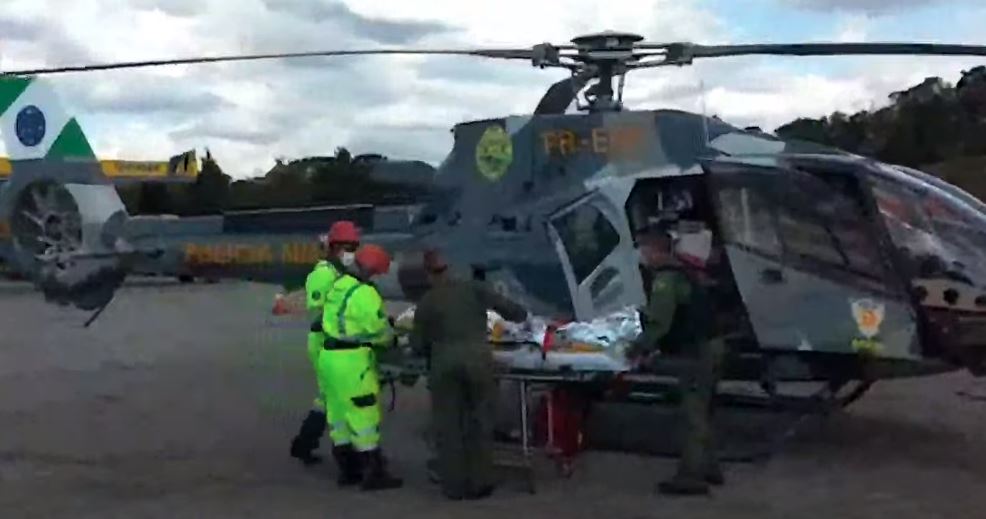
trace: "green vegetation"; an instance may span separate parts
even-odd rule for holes
[[[281,160],[263,177],[235,181],[223,172],[208,150],[202,161],[202,170],[194,183],[186,184],[141,183],[121,186],[119,191],[130,214],[173,214],[184,216],[215,214],[225,210],[304,207],[361,203],[384,205],[406,204],[414,201],[417,190],[412,186],[374,180],[370,174],[373,164],[386,158],[375,155],[353,156],[346,148],[338,148],[333,156],[304,158],[287,162]]]
[[[986,67],[981,66],[965,72],[954,86],[937,77],[928,78],[920,84],[906,90],[892,93],[890,105],[875,111],[863,111],[850,115],[837,112],[820,119],[800,118],[777,129],[775,133],[782,138],[798,138],[836,147],[850,152],[873,157],[886,162],[913,167],[934,174],[986,201]]]

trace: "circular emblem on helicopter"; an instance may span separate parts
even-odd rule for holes
[[[476,150],[476,166],[481,175],[491,181],[498,181],[506,172],[513,160],[512,145],[510,137],[500,125],[490,125],[484,132],[478,142]]]
[[[867,339],[873,339],[878,335],[885,316],[885,305],[868,298],[851,300],[851,305],[852,313],[860,333]]]
[[[46,131],[46,121],[43,113],[37,106],[29,105],[20,110],[16,116],[15,125],[15,133],[19,141],[26,147],[33,147],[38,145],[44,138]]]

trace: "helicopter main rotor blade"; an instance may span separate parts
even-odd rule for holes
[[[806,43],[784,44],[709,45],[699,45],[688,43],[640,45],[639,48],[666,49],[664,64],[689,64],[693,58],[708,58],[753,55],[808,56],[871,55],[929,55],[952,56],[986,56],[986,46],[976,45],[922,43]]]
[[[500,59],[532,60],[533,52],[527,49],[364,49],[362,50],[343,50],[284,53],[222,56],[153,60],[110,63],[4,71],[0,75],[13,76],[50,74],[73,72],[84,72],[117,69],[126,69],[172,65],[248,61],[313,57],[364,56],[369,55],[455,55],[484,57]]]

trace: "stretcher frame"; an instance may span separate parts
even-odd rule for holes
[[[496,376],[497,380],[517,382],[518,386],[518,391],[521,437],[521,462],[520,467],[525,471],[528,493],[536,494],[535,462],[534,451],[531,445],[530,407],[529,402],[532,395],[539,389],[547,388],[548,402],[546,407],[547,417],[545,428],[546,435],[545,450],[551,456],[554,443],[554,423],[550,398],[550,389],[559,384],[576,383],[585,383],[598,381],[602,377],[610,377],[615,374],[611,372],[585,371],[561,371],[506,370],[498,372]]]
[[[516,382],[518,386],[517,394],[520,423],[520,462],[516,464],[500,462],[496,464],[501,467],[520,468],[525,472],[525,479],[528,493],[536,494],[535,461],[535,450],[531,444],[531,432],[530,398],[540,391],[546,391],[548,400],[547,410],[545,451],[551,456],[553,448],[555,435],[552,411],[550,389],[559,384],[586,383],[601,382],[613,379],[630,372],[611,370],[537,369],[514,368],[500,361],[496,361],[494,374],[495,380]],[[406,358],[399,367],[391,365],[398,373],[427,377],[427,362],[419,357],[410,362]],[[489,343],[493,348],[507,346],[516,346],[540,349],[542,355],[547,355],[540,344],[529,342],[513,342],[502,341]],[[568,467],[560,466],[561,472],[566,476],[571,475]]]

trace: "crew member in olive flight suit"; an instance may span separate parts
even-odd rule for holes
[[[411,338],[411,348],[429,359],[429,376],[433,421],[432,430],[435,435],[439,477],[445,495],[451,499],[483,499],[494,491],[492,451],[496,390],[492,349],[487,336],[487,310],[492,309],[509,321],[525,322],[529,316],[525,309],[501,296],[479,281],[458,279],[448,274],[448,265],[435,250],[425,254],[424,264],[432,286],[416,307]]]
[[[661,493],[676,495],[707,494],[710,484],[721,485],[724,481],[714,446],[711,416],[716,389],[721,373],[725,347],[715,326],[715,309],[708,290],[701,281],[704,274],[700,269],[684,264],[674,254],[674,240],[665,228],[646,230],[638,239],[642,263],[653,275],[647,306],[642,313],[643,333],[631,348],[627,356],[645,364],[657,351],[682,357],[685,367],[679,377],[681,396],[680,410],[682,423],[681,452],[677,473],[670,479],[661,483],[658,488]]]

